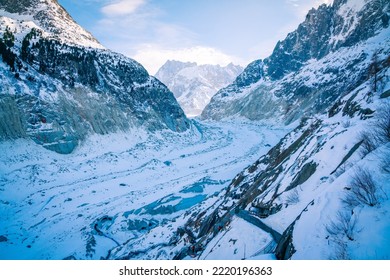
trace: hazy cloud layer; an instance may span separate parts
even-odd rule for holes
[[[126,15],[128,15],[136,11],[137,9],[138,8],[144,4],[145,4],[145,0],[120,0],[122,1],[112,3],[107,5],[103,6],[101,10],[103,14],[110,17]]]
[[[171,59],[196,62],[200,64],[218,64],[223,65],[232,62],[244,66],[254,60],[269,56],[278,40],[283,40],[287,34],[295,29],[299,23],[303,21],[308,10],[323,3],[331,4],[332,0],[280,0],[270,1],[248,0],[235,1],[217,0],[176,1],[169,0],[86,0],[82,2],[74,0],[59,0],[60,3],[68,3],[70,8],[81,7],[75,11],[91,26],[84,26],[91,31],[103,45],[137,60],[145,66],[150,73],[154,74],[157,70],[166,60]]]

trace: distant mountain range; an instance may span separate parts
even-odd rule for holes
[[[173,93],[187,116],[192,117],[200,115],[205,106],[207,105],[212,97],[217,91],[233,82],[237,76],[241,73],[243,69],[242,67],[231,63],[224,67],[217,65],[197,65],[197,63],[173,61],[169,60],[159,69],[155,76],[157,78],[165,84]]]

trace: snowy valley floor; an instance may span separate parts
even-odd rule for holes
[[[235,175],[270,149],[284,135],[288,132],[289,128],[278,128],[246,122],[207,123],[195,121],[192,131],[180,134],[166,132],[150,135],[143,131],[105,136],[93,136],[69,155],[62,155],[51,152],[28,140],[9,141],[0,143],[0,217],[0,259],[61,259],[65,258],[88,259],[110,258],[110,250],[125,243],[136,242],[152,231],[158,233],[151,242],[151,247],[168,242],[167,230],[172,232],[185,223],[187,214],[195,207],[206,207],[215,202],[219,194],[229,183]],[[263,231],[262,235],[250,235],[266,244],[270,238]],[[173,257],[160,252],[155,258],[167,259]],[[237,224],[244,223],[255,231],[260,230],[240,219]],[[249,254],[254,250],[247,248]]]

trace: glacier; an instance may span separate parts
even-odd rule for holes
[[[337,0],[309,11],[304,22],[277,44],[271,57],[254,61],[230,84],[216,93],[199,118],[188,119],[169,89],[134,60],[107,50],[85,30],[78,26],[54,0],[24,0],[17,2],[5,0],[0,3],[0,152],[0,259],[114,259],[118,260],[143,259],[233,259],[293,259],[359,259],[388,260],[390,255],[390,159],[390,57],[389,40],[390,4],[380,0]],[[163,75],[171,76],[183,66],[177,65]]]
[[[192,208],[203,208],[215,202],[234,175],[262,154],[282,136],[288,131],[284,126],[279,128],[246,121],[224,123],[204,123],[194,122],[192,130],[178,135],[168,130],[153,135],[142,129],[134,130],[131,134],[121,133],[92,136],[71,154],[63,155],[53,152],[49,152],[32,141],[23,139],[1,142],[0,148],[3,152],[0,161],[1,179],[0,222],[1,234],[12,242],[0,242],[0,259],[62,259],[70,257],[78,259],[97,259],[110,257],[110,251],[120,244],[137,242],[155,230],[153,246],[162,246],[180,225],[184,224]],[[162,251],[158,253],[160,258],[171,258]]]

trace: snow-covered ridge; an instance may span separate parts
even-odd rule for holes
[[[339,32],[334,32],[337,30],[333,30],[332,35],[330,38],[330,45],[336,45],[340,42],[344,42],[347,37],[355,30],[360,20],[361,15],[359,12],[363,9],[364,5],[369,1],[365,0],[359,0],[357,1],[350,1],[346,3],[337,11],[337,15],[341,18],[342,24],[338,27]]]
[[[168,129],[180,132],[189,128],[189,122],[171,92],[159,81],[149,75],[142,65],[132,59],[103,48],[92,36],[76,24],[56,1],[25,0],[20,2],[8,2],[0,6],[5,11],[0,18],[0,50],[1,54],[0,69],[1,78],[0,89],[0,139],[30,138],[48,149],[63,153],[69,153],[92,133],[104,134],[128,130],[135,127],[143,127],[151,130]]]
[[[389,244],[390,171],[388,167],[390,152],[388,128],[390,124],[390,104],[388,99],[390,94],[389,66],[380,70],[377,75],[383,79],[379,90],[372,94],[373,80],[367,81],[336,101],[328,110],[326,114],[317,114],[309,118],[303,118],[298,126],[284,137],[264,155],[237,175],[232,181],[223,196],[206,210],[202,209],[191,215],[186,224],[185,231],[177,244],[182,244],[193,236],[197,236],[192,246],[196,248],[195,253],[185,247],[175,257],[182,259],[192,255],[199,259],[238,259],[243,258],[263,259],[268,258],[289,259],[388,259],[390,250]],[[354,198],[362,186],[356,187],[356,178],[374,186],[370,193],[374,198],[374,204]],[[247,234],[251,231],[258,236],[257,240]]]
[[[104,48],[90,33],[78,25],[64,9],[55,0],[31,0],[27,1],[15,1],[14,7],[11,7],[12,4],[7,3],[0,5],[0,18],[2,27],[9,26],[14,31],[21,36],[27,32],[28,28],[36,28],[42,31],[42,35],[48,39],[55,39],[65,44],[104,49]]]
[[[186,114],[186,115],[191,117],[199,115],[217,91],[231,83],[243,70],[241,66],[230,64],[224,67],[217,65],[197,65],[196,63],[173,61],[168,61],[156,72],[156,77],[164,83],[173,93]]]
[[[294,32],[289,33],[285,39],[277,43],[271,56],[265,59],[252,62],[232,84],[221,90],[214,96],[202,114],[202,118],[221,119],[237,115],[244,116],[250,119],[268,119],[276,114],[281,115],[281,120],[288,123],[297,119],[304,114],[310,114],[320,112],[329,105],[341,94],[346,94],[352,88],[356,87],[367,79],[368,63],[375,53],[382,53],[384,60],[389,51],[390,25],[390,6],[386,1],[368,0],[351,1],[337,0],[330,6],[322,5],[318,8],[310,10],[304,22],[300,24]],[[348,63],[341,63],[343,69],[339,68],[341,59]],[[317,71],[319,65],[323,65],[321,70]],[[270,87],[278,90],[268,91]]]

